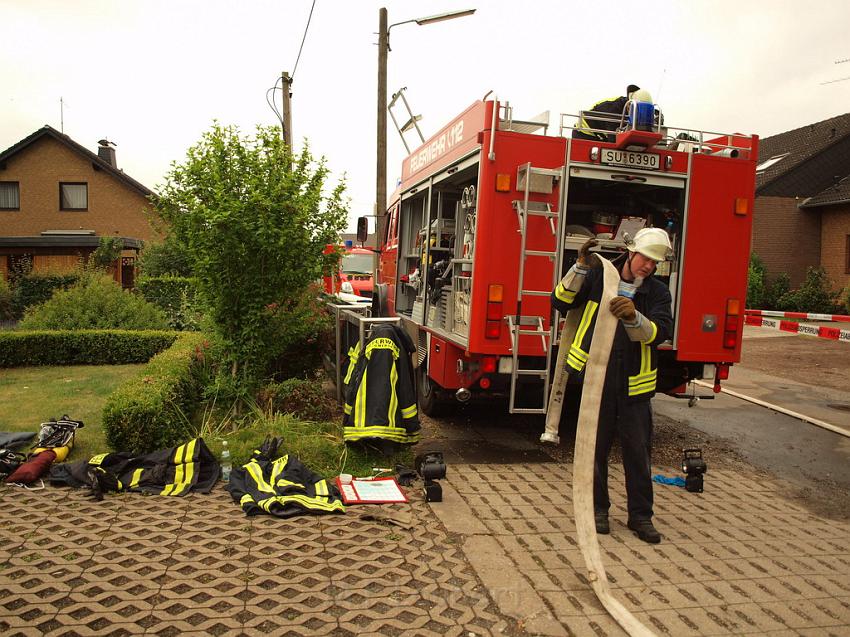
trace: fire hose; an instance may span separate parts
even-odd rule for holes
[[[613,596],[605,570],[595,528],[593,493],[594,462],[599,413],[606,372],[618,320],[608,309],[611,300],[616,296],[620,277],[615,267],[607,259],[598,256],[603,268],[603,290],[584,374],[583,390],[579,414],[574,454],[573,493],[574,512],[579,544],[588,572],[588,577],[597,598],[612,618],[632,637],[647,637],[655,635]],[[559,442],[558,430],[568,375],[566,358],[579,322],[580,310],[576,308],[569,311],[559,339],[560,345],[547,411],[545,432],[540,436],[543,442]]]

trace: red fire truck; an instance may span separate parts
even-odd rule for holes
[[[561,115],[558,134],[548,134],[548,116],[518,122],[509,103],[477,101],[404,160],[401,181],[388,210],[378,269],[377,304],[387,316],[398,316],[418,347],[418,378],[421,409],[431,415],[455,399],[464,402],[475,394],[507,396],[510,413],[545,413],[560,317],[550,309],[550,292],[576,258],[578,249],[591,235],[599,238],[601,254],[611,258],[623,250],[628,237],[644,226],[662,227],[670,234],[674,250],[672,259],[659,265],[656,275],[671,288],[675,326],[673,337],[660,348],[658,391],[682,394],[688,380],[713,378],[716,389],[740,357],[758,143],[757,136],[714,133],[666,126],[656,105],[649,125],[640,129],[624,115],[617,132],[598,130],[600,139],[573,139],[571,131],[587,114]]]

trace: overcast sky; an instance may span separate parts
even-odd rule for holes
[[[406,24],[392,29],[388,71],[388,94],[403,87],[427,137],[490,90],[513,105],[518,119],[550,109],[555,126],[560,112],[576,112],[601,98],[620,94],[630,82],[650,90],[670,125],[704,130],[771,135],[850,111],[850,78],[850,54],[850,3],[846,0],[710,0],[573,2],[568,0],[516,1],[317,0],[297,70],[294,66],[313,0],[0,0],[3,34],[0,43],[0,150],[8,147],[46,124],[60,129],[60,96],[64,101],[64,132],[93,152],[103,136],[117,144],[118,167],[153,190],[163,183],[172,161],[182,161],[186,151],[215,120],[250,131],[257,124],[277,123],[264,97],[282,71],[294,72],[292,107],[294,139],[308,138],[315,153],[326,156],[335,175],[347,174],[351,218],[372,212],[375,189],[375,161],[378,9],[385,5],[391,23],[463,8],[478,8],[473,16],[425,26]],[[405,151],[389,119],[388,186],[393,190]]]

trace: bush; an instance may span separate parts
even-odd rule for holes
[[[0,273],[0,321],[5,321],[15,319],[14,304],[14,293],[2,273]]]
[[[189,277],[193,275],[190,263],[190,259],[185,248],[172,236],[168,236],[162,243],[146,245],[139,259],[139,268],[143,277],[160,277],[164,276]]]
[[[151,329],[156,330],[167,329],[168,324],[164,314],[156,307],[130,291],[125,291],[107,275],[95,272],[84,272],[76,283],[66,290],[58,290],[50,300],[27,311],[19,326],[23,329],[53,329],[62,330],[85,329],[125,329],[138,330]]]
[[[14,311],[15,317],[20,317],[29,308],[43,303],[49,300],[57,290],[66,289],[78,281],[78,273],[69,274],[32,274],[16,277],[14,281]]]
[[[104,408],[103,417],[104,430],[108,444],[114,451],[131,451],[143,453],[180,444],[191,436],[187,424],[200,399],[200,388],[194,379],[193,370],[204,343],[204,335],[195,333],[182,333],[171,347],[152,358],[137,378],[123,385],[110,395]]]
[[[842,296],[844,308],[843,312],[850,315],[850,284],[843,290]]]
[[[763,308],[765,294],[766,276],[766,270],[762,261],[755,253],[751,253],[748,269],[748,276],[747,299],[746,308],[760,309]]]
[[[334,400],[327,396],[323,389],[321,377],[317,375],[310,379],[291,378],[280,383],[270,384],[261,391],[258,396],[258,403],[269,412],[275,412],[292,414],[303,420],[318,421],[333,419],[337,414],[338,409]]]
[[[147,276],[139,278],[136,288],[147,301],[159,307],[165,314],[170,327],[177,330],[192,330],[196,331],[200,329],[200,314],[195,302],[195,291],[193,278],[171,275],[162,276]]]
[[[334,331],[333,318],[325,303],[317,299],[320,292],[318,286],[311,286],[299,296],[282,305],[272,304],[267,309],[267,329],[271,331],[267,342],[274,344],[269,371],[273,377],[279,380],[312,376],[314,372],[322,366],[322,355],[334,347]]]
[[[778,309],[785,311],[790,311],[831,314],[840,311],[838,300],[839,293],[833,290],[831,281],[823,268],[808,267],[805,279],[799,288],[783,294],[778,300]]]
[[[788,274],[783,272],[779,274],[766,286],[763,299],[763,307],[760,309],[775,310],[779,309],[779,300],[790,291],[790,278]]]
[[[90,330],[71,331],[0,331],[0,368],[51,365],[84,365],[129,364],[146,362],[154,355],[172,345],[177,337],[176,332],[150,331]]]

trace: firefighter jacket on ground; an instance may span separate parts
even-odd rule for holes
[[[628,99],[624,96],[600,100],[588,110],[612,115],[604,120],[595,118],[589,115],[580,119],[572,138],[585,139],[592,139],[611,142],[615,141],[615,135],[598,132],[594,132],[589,129],[598,129],[616,131],[619,125],[619,120]]]
[[[87,461],[68,464],[57,464],[52,466],[50,472],[50,483],[57,486],[92,487],[95,480],[99,484],[107,482],[114,487],[108,490],[133,491],[169,496],[182,496],[191,491],[206,493],[210,491],[219,477],[220,467],[215,457],[200,437],[170,449],[159,450],[141,456],[128,452],[107,453],[94,456]]]
[[[647,400],[655,394],[657,380],[657,346],[671,336],[673,324],[671,312],[671,297],[668,287],[653,276],[649,276],[638,289],[633,300],[640,321],[648,321],[649,325],[642,325],[641,330],[646,336],[645,340],[633,341],[622,321],[618,321],[612,351],[622,353],[622,363],[627,371],[619,390],[630,400]],[[578,291],[567,289],[562,280],[552,294],[552,304],[559,312],[564,313],[573,308],[583,308],[581,318],[567,357],[567,363],[571,372],[581,372],[586,364],[603,289],[602,268],[595,268],[587,273]]]
[[[344,440],[353,441],[374,438],[405,444],[418,442],[421,428],[418,420],[416,390],[411,355],[416,350],[408,334],[402,329],[392,325],[378,324],[373,327],[370,338],[366,341],[365,352],[361,355],[358,348],[354,353],[356,361],[350,361],[345,396],[343,427]]]
[[[252,459],[242,467],[233,469],[226,489],[248,516],[265,514],[286,518],[308,513],[344,513],[345,509],[336,486],[312,471],[297,458],[278,451],[278,439],[267,440],[259,449],[254,451]]]

